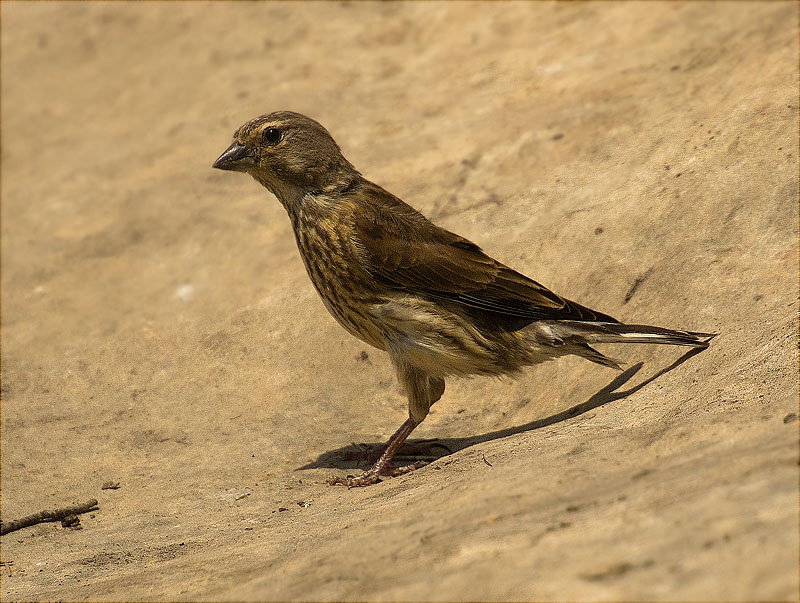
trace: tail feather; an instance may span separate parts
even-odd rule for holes
[[[706,333],[667,329],[662,327],[601,322],[559,321],[550,325],[556,335],[566,343],[586,344],[595,343],[641,343],[679,345],[707,348],[711,339],[717,335],[716,333]]]
[[[584,343],[578,346],[576,354],[586,359],[601,365],[616,369],[621,371],[623,367],[620,360],[606,356],[597,350]]]

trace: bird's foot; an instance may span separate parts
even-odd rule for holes
[[[374,467],[359,476],[335,477],[330,478],[327,483],[330,485],[343,485],[349,488],[360,487],[365,487],[382,481],[381,478],[387,476],[394,477],[408,473],[424,466],[425,462],[420,461],[415,463],[401,467],[387,466],[380,468]]]

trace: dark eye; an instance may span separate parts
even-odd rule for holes
[[[276,143],[280,140],[281,136],[281,131],[277,128],[273,127],[269,127],[264,130],[262,135],[265,142],[272,144]]]

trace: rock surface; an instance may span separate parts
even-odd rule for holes
[[[2,600],[796,600],[798,593],[798,156],[798,9],[795,3],[668,3],[302,3],[3,3],[2,18],[2,515],[8,519],[97,497],[100,510],[81,517],[82,531],[47,523],[2,537],[2,555],[15,565],[2,579]],[[277,108],[304,112],[323,122],[362,173],[495,256],[565,296],[629,322],[720,332],[710,349],[685,360],[682,349],[630,345],[603,349],[629,366],[622,375],[575,358],[532,368],[517,380],[450,380],[446,394],[414,437],[429,440],[435,462],[416,472],[358,491],[324,485],[327,477],[355,472],[356,443],[384,441],[407,412],[385,355],[354,340],[327,315],[304,273],[285,214],[275,199],[249,178],[209,168],[242,121]]]

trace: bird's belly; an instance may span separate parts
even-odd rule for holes
[[[514,373],[532,360],[530,352],[521,336],[513,333],[494,334],[482,332],[464,316],[449,310],[436,303],[414,296],[395,296],[382,303],[372,306],[371,311],[386,332],[388,350],[392,355],[396,355],[432,376],[443,377],[450,375],[498,375]]]

